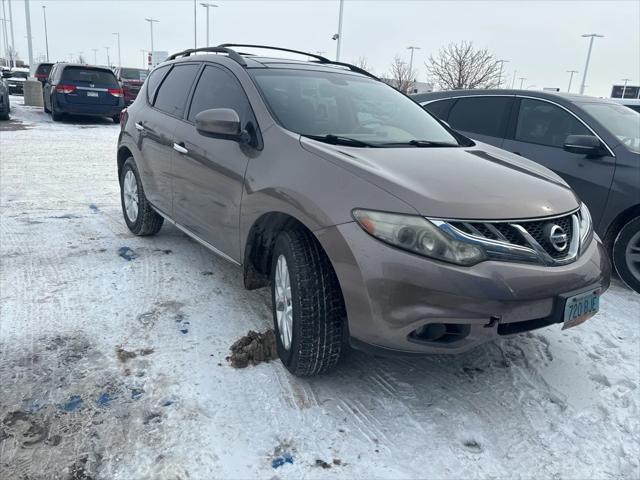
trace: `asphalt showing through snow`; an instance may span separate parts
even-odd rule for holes
[[[275,478],[640,478],[639,370],[640,358],[640,296],[615,283],[602,299],[602,312],[582,326],[565,331],[555,326],[488,344],[462,355],[407,359],[381,359],[353,351],[331,375],[312,379],[292,378],[277,360],[236,370],[226,360],[231,345],[249,330],[263,331],[271,326],[269,290],[246,292],[242,287],[241,272],[167,225],[153,238],[139,238],[128,233],[120,210],[115,158],[118,127],[105,120],[70,119],[56,124],[39,109],[22,107],[20,97],[13,97],[13,122],[0,124],[0,478],[146,479]]]

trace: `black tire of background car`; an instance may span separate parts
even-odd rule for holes
[[[136,235],[141,236],[149,236],[154,235],[161,229],[164,218],[153,209],[145,196],[138,170],[133,157],[129,157],[125,162],[121,171],[120,179],[121,201],[122,210],[125,221],[130,231]],[[138,193],[138,214],[135,222],[131,222],[128,217],[126,212],[124,199],[123,183],[126,173],[131,170],[136,178]]]
[[[117,124],[120,122],[120,114],[116,115],[115,115],[111,117],[114,123]]]
[[[312,376],[328,372],[337,364],[344,348],[343,335],[343,325],[347,318],[342,293],[334,270],[327,256],[318,242],[312,234],[300,226],[291,230],[283,231],[277,238],[273,254],[271,274],[273,319],[278,353],[281,360],[288,370],[296,376]],[[280,339],[275,306],[275,266],[280,255],[284,255],[288,266],[291,285],[293,310],[293,323],[292,342],[288,351],[284,349]]]
[[[640,294],[640,280],[634,276],[628,266],[625,253],[628,243],[631,239],[640,229],[640,217],[635,217],[623,226],[616,238],[613,247],[612,257],[614,266],[618,274],[625,284]]]
[[[6,121],[10,119],[10,116],[8,112],[7,113],[1,114],[0,115],[0,120]]]
[[[62,114],[56,111],[56,104],[55,99],[53,96],[50,103],[51,105],[51,114],[52,120],[57,122],[62,120]]]

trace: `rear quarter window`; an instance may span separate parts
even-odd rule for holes
[[[62,75],[61,81],[102,85],[117,87],[118,84],[114,74],[110,71],[99,69],[76,67],[66,67]]]
[[[170,68],[170,66],[165,66],[154,69],[148,77],[146,81],[146,86],[147,100],[152,104],[156,92],[158,88],[164,77]]]

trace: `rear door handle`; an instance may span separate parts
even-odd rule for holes
[[[145,128],[141,123],[137,122],[135,124],[135,128],[139,131],[144,131],[145,129]]]
[[[182,154],[187,154],[189,149],[185,148],[184,143],[179,143],[181,144],[175,143],[173,143],[173,149]]]

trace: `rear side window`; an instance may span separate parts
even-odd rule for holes
[[[168,74],[160,86],[154,104],[155,107],[171,115],[181,117],[184,111],[187,97],[190,89],[200,65],[196,64],[186,64],[184,65],[176,65]]]
[[[459,98],[453,106],[449,114],[447,121],[454,129],[498,138],[503,137],[503,128],[512,97],[478,97]]]
[[[437,117],[443,120],[446,120],[451,106],[454,103],[455,99],[447,99],[445,100],[435,101],[425,105],[424,108],[432,114]]]
[[[46,65],[42,64],[40,65],[39,65],[35,73],[39,75],[47,75],[50,73],[52,66],[53,65]]]
[[[147,90],[147,98],[149,102],[152,102],[155,95],[156,91],[162,80],[170,68],[170,66],[164,66],[153,70],[148,78],[146,92]]]
[[[188,121],[194,121],[197,114],[204,110],[216,108],[229,108],[235,110],[243,123],[247,120],[250,109],[249,103],[242,87],[236,78],[231,74],[219,68],[211,66],[205,67],[194,92],[188,117]]]
[[[514,140],[562,148],[568,135],[591,135],[590,131],[572,115],[560,107],[547,102],[530,99],[522,99],[520,105]]]
[[[116,87],[118,86],[117,81],[113,72],[107,70],[79,67],[68,67],[64,69],[62,76],[61,81],[68,82],[81,83]]]

